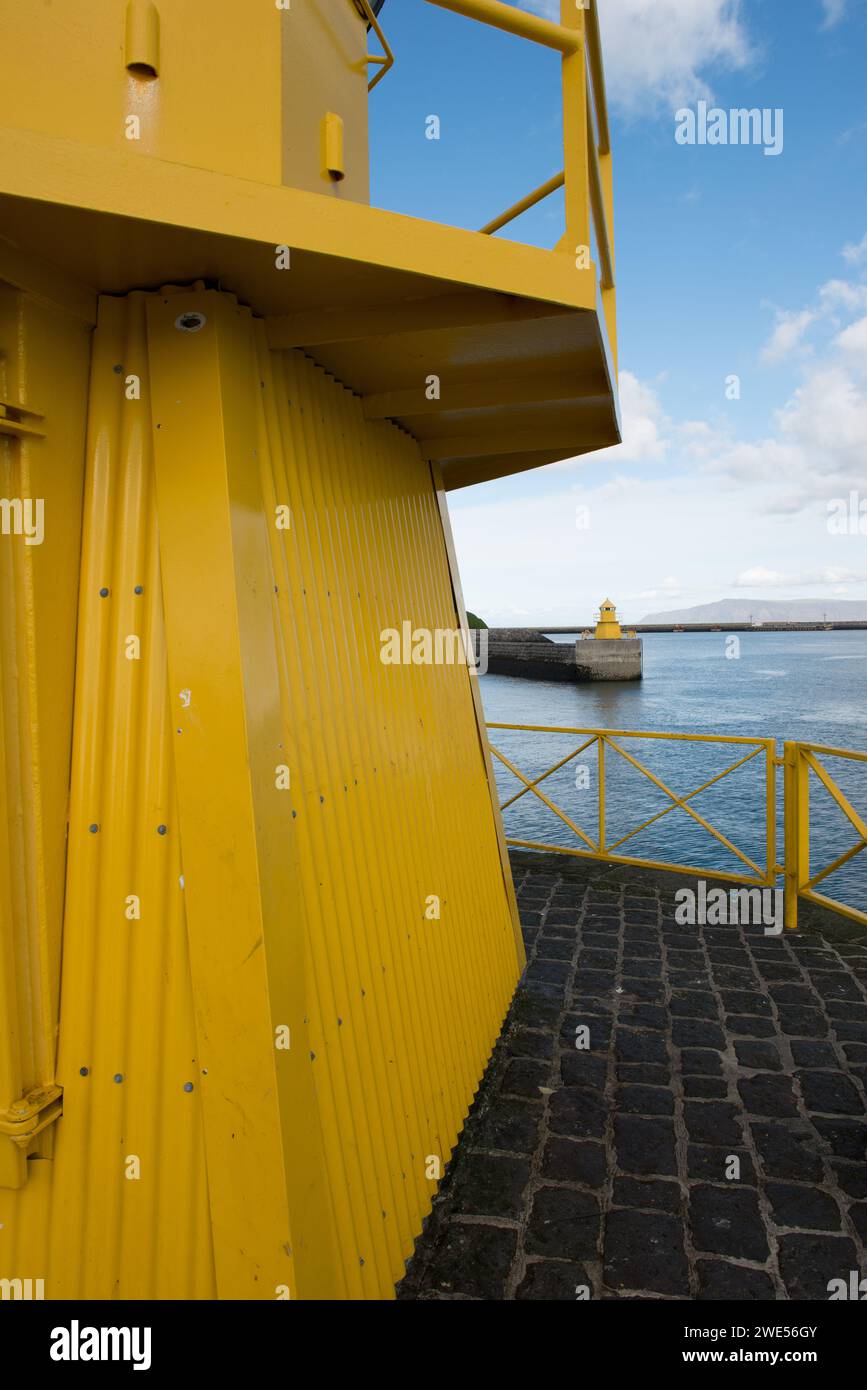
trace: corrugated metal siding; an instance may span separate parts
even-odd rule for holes
[[[518,959],[469,677],[464,666],[384,666],[379,635],[388,628],[454,629],[458,620],[434,482],[413,441],[386,422],[366,422],[360,401],[298,352],[268,353],[262,329],[245,315],[246,331],[256,333],[258,368],[249,390],[261,404],[258,450],[266,508],[289,503],[291,530],[271,528],[275,635],[308,936],[310,1050],[340,1262],[333,1287],[354,1297],[391,1297],[437,1186],[427,1175],[431,1156],[446,1166],[517,981]],[[156,826],[177,824],[150,426],[144,295],[102,300],[92,366],[58,1075],[65,1092],[53,1162],[31,1161],[29,1184],[18,1194],[0,1191],[0,1210],[10,1214],[13,1273],[46,1278],[46,1296],[187,1298],[216,1296],[200,1092],[183,1090],[198,1068],[178,836],[158,837]],[[123,399],[129,373],[142,378],[143,399],[133,407]],[[142,663],[127,661],[124,644],[130,634],[142,637]],[[131,894],[141,897],[141,921],[124,915]],[[141,1159],[141,1178],[124,1176],[128,1155]],[[441,920],[425,920],[430,896],[441,900]]]
[[[399,1277],[437,1186],[425,1174],[429,1155],[447,1162],[504,1016],[517,976],[516,951],[467,669],[462,666],[384,666],[379,634],[410,620],[414,629],[454,629],[458,622],[433,479],[414,442],[391,424],[365,421],[361,401],[297,351],[267,355],[259,340],[269,445],[262,484],[271,505],[289,502],[292,529],[273,532],[288,736],[296,769],[293,797],[310,934],[311,1030],[330,1180],[347,1280],[352,1288],[362,1268],[366,1290],[386,1297]],[[441,899],[441,921],[425,920],[425,901],[433,894]]]
[[[14,1198],[8,1226],[10,1273],[46,1278],[46,1297],[122,1298],[215,1296],[199,1093],[182,1091],[196,1067],[179,845],[157,836],[156,826],[172,819],[174,792],[147,395],[147,366],[142,295],[125,300],[103,299],[92,353],[72,773],[69,807],[69,847],[57,1077],[64,1090],[64,1113],[56,1128],[54,1162],[31,1161],[29,1182]],[[124,404],[125,378],[139,373],[145,390],[141,405]],[[127,660],[124,645],[130,634],[142,637],[142,662]],[[126,900],[133,894],[141,899],[141,920],[126,918]],[[131,1156],[140,1159],[141,1178],[126,1177]]]

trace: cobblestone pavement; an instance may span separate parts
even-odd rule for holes
[[[768,938],[760,927],[677,925],[674,886],[650,878],[623,883],[580,861],[524,854],[513,861],[529,965],[398,1297],[561,1300],[583,1297],[766,1300],[829,1299],[828,1281],[867,1275],[867,940],[830,939],[806,930]],[[589,1028],[589,1049],[576,1049],[576,1028]],[[740,1179],[727,1178],[733,1156],[740,1161]]]

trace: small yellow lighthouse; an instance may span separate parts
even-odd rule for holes
[[[601,605],[594,635],[596,639],[621,639],[623,635],[617,616],[615,607],[610,599],[606,599]]]

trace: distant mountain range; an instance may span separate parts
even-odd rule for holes
[[[724,600],[680,610],[673,610],[651,614],[641,620],[642,624],[740,623],[753,621],[757,623],[780,622],[838,622],[867,621],[867,600]]]

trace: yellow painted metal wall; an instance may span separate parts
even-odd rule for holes
[[[273,185],[281,183],[343,198],[368,201],[366,24],[351,0],[295,0],[278,6],[274,0],[246,4],[236,0],[63,0],[63,4],[20,4],[5,0],[0,5],[0,124],[53,135],[100,150],[128,151],[173,163],[214,170]],[[346,180],[334,184],[323,171],[320,126],[328,110],[340,116],[346,128]]]
[[[365,420],[361,401],[299,352],[268,352],[262,325],[225,295],[199,290],[101,300],[92,356],[57,1081],[65,1092],[52,1158],[30,1159],[25,1187],[0,1190],[0,1276],[46,1278],[46,1296],[128,1297],[299,1296],[390,1298],[435,1191],[433,1158],[445,1166],[505,1014],[521,962],[470,676],[463,666],[384,666],[379,635],[387,628],[453,629],[458,621],[437,489],[415,443],[392,424]],[[242,920],[251,894],[241,833],[247,821],[256,835],[250,863],[262,921],[258,939]],[[285,1015],[293,1020],[290,1071],[268,1041]],[[238,633],[240,671],[211,661],[230,631]],[[226,779],[236,757],[251,784],[249,809]],[[290,790],[277,792],[268,776],[276,760],[290,769]],[[225,449],[225,490],[202,491]],[[201,333],[179,332],[178,316],[201,312]],[[218,710],[225,757],[214,754],[213,710]],[[289,507],[290,528],[274,525],[275,508]],[[439,921],[425,916],[432,896],[442,903]],[[199,409],[203,390],[213,390],[214,410]]]

